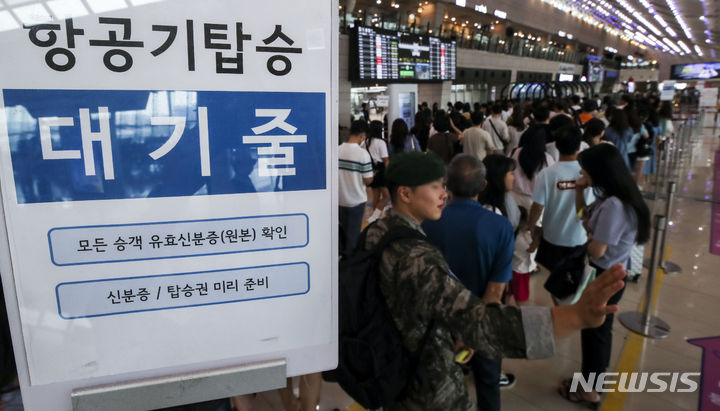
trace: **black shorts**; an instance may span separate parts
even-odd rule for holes
[[[373,179],[369,187],[374,188],[380,188],[386,186],[385,175],[385,163],[376,163],[373,167],[374,174]]]
[[[543,238],[541,241],[536,254],[535,261],[551,271],[553,271],[556,267],[563,259],[565,257],[577,251],[577,249],[584,247],[582,245],[571,247],[560,246],[550,243]]]

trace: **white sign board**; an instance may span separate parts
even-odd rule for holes
[[[718,88],[699,88],[700,94],[699,105],[700,107],[717,108],[718,98]]]
[[[670,101],[674,99],[675,91],[675,87],[676,81],[672,80],[666,80],[661,83],[660,98],[661,101]]]
[[[25,405],[28,410],[69,410],[71,389],[273,359],[286,359],[289,376],[334,368],[337,361],[337,162],[334,132],[337,128],[337,1],[277,0],[270,2],[239,2],[232,0],[130,0],[126,1],[38,2],[17,7],[0,3],[0,13],[9,17],[0,28],[0,176],[3,211],[0,261]]]
[[[386,95],[378,95],[376,98],[376,106],[379,107],[389,107],[390,101],[390,96]]]
[[[576,66],[572,64],[562,63],[560,63],[558,67],[558,73],[565,74],[574,74],[576,70]]]

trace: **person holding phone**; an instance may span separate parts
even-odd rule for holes
[[[628,169],[625,165],[625,160],[616,147],[608,144],[599,144],[580,153],[578,158],[581,168],[580,173],[582,177],[575,182],[577,213],[582,213],[583,223],[588,234],[588,244],[587,249],[591,266],[596,269],[597,279],[607,274],[607,269],[617,264],[628,266],[633,245],[645,243],[650,237],[650,213]],[[614,314],[608,314],[600,327],[585,329],[581,331],[582,353],[582,371],[584,378],[589,378],[589,374],[605,372],[609,364],[612,346],[612,329]],[[576,392],[570,392],[570,379],[564,380],[558,392],[569,401],[597,405],[600,401],[600,395],[594,390],[586,392],[581,389]],[[592,187],[596,199],[590,206],[586,205],[584,191],[588,187]],[[617,304],[623,295],[624,287],[609,299],[608,304]]]

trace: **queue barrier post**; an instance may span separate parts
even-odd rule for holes
[[[655,215],[654,222],[655,229],[653,237],[651,259],[650,270],[647,283],[643,311],[630,311],[621,313],[618,317],[622,325],[634,332],[650,338],[660,339],[665,338],[669,335],[671,328],[666,322],[650,313],[653,296],[656,275],[659,265],[661,240],[662,234],[665,230],[667,222],[667,217],[660,215]]]
[[[665,261],[666,253],[666,244],[668,228],[671,220],[672,207],[674,202],[674,197],[676,190],[676,183],[671,181],[672,182],[668,182],[667,191],[667,199],[665,205],[666,226],[663,232],[661,240],[661,245],[659,263],[659,267],[663,270],[665,274],[672,275],[682,274],[682,267],[671,261]],[[649,268],[651,264],[651,259],[646,259],[642,262],[644,267]]]
[[[677,185],[672,181],[668,183],[666,207],[665,208],[666,226],[661,239],[661,244],[659,265],[663,270],[665,274],[673,275],[682,273],[682,268],[676,263],[666,260],[666,243],[669,223],[672,217],[672,208]]]

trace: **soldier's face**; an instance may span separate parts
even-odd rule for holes
[[[409,207],[414,217],[420,221],[427,220],[438,220],[441,216],[448,196],[442,178],[433,182],[416,187],[409,193]]]

